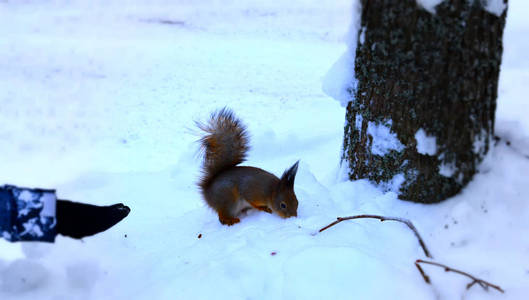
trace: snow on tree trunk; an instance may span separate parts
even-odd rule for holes
[[[438,202],[456,194],[471,180],[484,156],[488,152],[493,133],[499,71],[502,57],[502,36],[505,23],[507,0],[456,0],[440,1],[434,10],[415,0],[362,0],[361,22],[358,34],[354,72],[356,83],[349,90],[352,100],[347,106],[343,156],[343,163],[348,163],[350,180],[366,178],[398,193],[400,199],[426,203]]]

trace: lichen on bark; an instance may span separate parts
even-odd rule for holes
[[[488,152],[494,125],[498,79],[502,54],[502,36],[505,23],[506,11],[499,17],[484,10],[482,1],[462,0],[442,1],[433,14],[419,7],[415,0],[362,0],[362,15],[355,60],[355,72],[356,88],[350,91],[353,101],[348,104],[344,133],[343,163],[348,163],[350,179],[367,178],[377,183],[387,183],[397,176],[403,176],[405,180],[396,191],[401,199],[426,203],[439,202],[457,193],[471,180],[484,156]],[[368,132],[369,124],[390,124],[391,131],[403,145],[403,149],[393,149],[381,155],[372,151],[373,136]],[[436,153],[421,154],[417,150],[415,135],[419,129],[436,139]],[[446,172],[446,166],[450,166],[450,172]]]

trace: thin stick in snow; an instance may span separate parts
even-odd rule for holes
[[[414,233],[419,242],[419,243],[423,250],[426,257],[433,258],[426,246],[422,238],[416,228],[412,223],[412,222],[406,219],[395,217],[389,217],[374,215],[355,215],[357,216],[342,217],[338,217],[337,220],[319,230],[321,232],[343,221],[355,219],[366,218],[371,218],[380,220],[381,222],[386,221],[395,221],[403,223],[407,225],[407,227],[411,229]]]
[[[466,287],[468,291],[473,285],[477,284],[481,286],[484,290],[488,291],[488,287],[494,288],[504,294],[504,290],[500,286],[496,285],[475,277],[467,273],[447,266],[442,264],[430,261],[426,261],[419,259],[415,261],[416,266],[426,283],[430,284],[431,282],[429,278],[419,264],[428,264],[436,266],[443,268],[447,272],[454,272],[472,279],[472,280]]]

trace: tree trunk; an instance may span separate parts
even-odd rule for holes
[[[344,140],[343,163],[348,163],[350,180],[367,178],[397,192],[400,199],[425,203],[439,202],[459,192],[472,178],[490,146],[493,134],[499,72],[502,54],[502,37],[506,14],[506,5],[500,16],[484,11],[483,0],[450,0],[441,2],[433,14],[420,7],[415,0],[362,0],[361,28],[358,33],[355,63],[355,88],[349,90],[353,100],[347,106]]]

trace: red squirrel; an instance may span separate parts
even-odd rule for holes
[[[197,126],[206,134],[199,140],[203,156],[202,176],[198,184],[206,203],[218,213],[220,223],[226,225],[232,225],[240,222],[239,216],[242,212],[252,208],[271,213],[273,212],[284,218],[297,216],[298,201],[294,191],[294,183],[299,161],[284,172],[281,178],[259,168],[247,166],[237,166],[245,160],[249,146],[249,138],[246,128],[230,109],[224,108],[210,114],[210,119],[205,123],[197,122]]]

